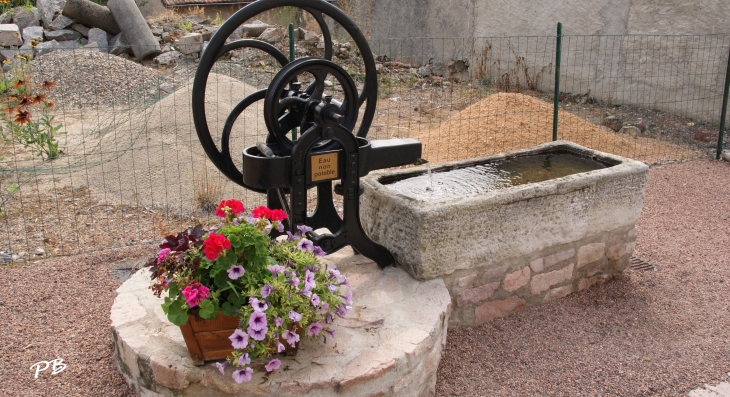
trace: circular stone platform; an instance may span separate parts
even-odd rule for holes
[[[338,318],[335,338],[326,344],[312,343],[305,337],[296,357],[283,357],[280,370],[267,377],[263,370],[256,371],[250,383],[238,384],[232,380],[230,365],[223,377],[212,362],[200,367],[193,365],[179,328],[168,322],[160,307],[161,299],[156,298],[149,289],[150,275],[148,268],[137,272],[117,290],[118,294],[111,311],[112,329],[117,365],[132,389],[142,397],[155,396],[298,396],[305,395],[328,396],[421,396],[434,394],[437,369],[445,342],[452,300],[441,278],[420,283],[400,268],[389,268],[382,271],[370,260],[345,249],[324,258],[325,262],[335,263],[348,278],[353,292],[353,308],[346,318]]]

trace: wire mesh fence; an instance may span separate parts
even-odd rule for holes
[[[27,261],[50,256],[152,243],[164,235],[199,222],[212,222],[211,214],[220,198],[240,198],[250,208],[266,203],[263,195],[246,190],[223,176],[207,159],[197,137],[191,113],[192,83],[198,61],[192,56],[164,65],[152,62],[141,64],[122,57],[86,50],[58,50],[27,60],[15,59],[4,65],[2,134],[0,144],[0,261]],[[371,47],[377,57],[378,105],[368,139],[415,138],[423,142],[425,160],[440,162],[529,147],[552,140],[557,37],[535,36],[454,39],[436,38],[372,40]],[[695,36],[562,36],[558,123],[557,136],[592,148],[653,163],[714,156],[718,137],[730,35]],[[217,143],[230,111],[247,95],[267,87],[279,68],[270,56],[247,48],[217,62],[210,76],[205,103],[209,126]],[[266,139],[267,132],[261,100],[248,107],[234,125],[231,137],[231,154]],[[362,63],[342,39],[333,59],[352,75],[358,84],[362,82]],[[18,125],[44,129],[39,116],[53,117],[46,125],[61,125],[52,138],[30,139],[28,130],[14,131]],[[28,95],[38,109],[25,123],[18,113],[17,101]],[[297,56],[322,56],[316,45],[297,42]],[[60,151],[54,159],[41,149],[56,140]],[[240,167],[240,156],[231,156]]]

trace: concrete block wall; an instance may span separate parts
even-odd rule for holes
[[[671,0],[598,1],[560,0],[537,2],[528,0],[506,1],[469,0],[396,2],[391,0],[349,0],[355,10],[353,18],[370,33],[375,53],[419,65],[435,62],[445,63],[452,59],[470,60],[472,74],[485,47],[484,38],[488,38],[491,52],[489,65],[502,65],[488,70],[492,78],[500,78],[515,60],[510,44],[518,56],[524,57],[529,70],[533,73],[545,69],[537,88],[543,91],[553,91],[554,43],[539,43],[540,38],[555,37],[557,22],[563,22],[563,35],[608,35],[601,37],[573,37],[564,42],[562,59],[561,92],[590,93],[597,99],[615,104],[628,104],[675,113],[702,121],[715,121],[719,119],[725,70],[730,42],[730,8],[724,0],[707,0],[698,5]],[[686,36],[668,39],[660,35],[718,35],[697,37]],[[409,38],[401,46],[394,38]],[[447,38],[438,40],[415,38]]]

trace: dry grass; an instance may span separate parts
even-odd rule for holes
[[[534,146],[552,140],[553,105],[530,96],[512,93],[498,93],[489,96],[452,116],[449,120],[428,130],[417,132],[414,137],[424,144],[424,158],[434,162],[448,161],[480,156]],[[560,110],[559,115],[559,139],[568,140],[590,148],[653,163],[684,156],[688,158],[698,156],[690,149],[670,143],[647,137],[632,137],[626,134],[619,134],[588,122],[568,112]]]
[[[162,13],[146,18],[147,23],[163,23],[176,22],[185,16],[194,15],[202,19],[206,18],[205,17],[205,8],[198,6],[194,6],[190,7],[181,7],[167,8],[164,13]]]

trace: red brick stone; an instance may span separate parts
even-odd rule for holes
[[[575,249],[571,248],[571,249],[563,251],[557,253],[543,258],[544,267],[548,268],[558,264],[559,263],[572,258],[575,256]]]
[[[508,274],[503,281],[502,288],[508,292],[512,292],[522,287],[528,283],[530,279],[531,271],[529,265],[517,271],[509,274]]]
[[[543,271],[544,267],[544,265],[543,258],[539,258],[530,262],[530,267],[535,273],[539,273]]]
[[[523,299],[513,295],[503,300],[497,300],[485,303],[475,309],[475,325],[479,325],[497,318],[502,317],[514,312],[521,310],[525,307],[525,303]]]
[[[580,268],[586,265],[597,261],[604,257],[605,243],[592,243],[583,246],[578,249],[577,258],[577,267]]]
[[[542,302],[547,302],[564,297],[573,292],[571,284],[564,286],[552,289],[547,293]]]
[[[469,289],[463,291],[457,295],[457,305],[462,308],[466,307],[475,303],[487,300],[492,297],[495,291],[496,291],[500,284],[498,281],[475,288]]]
[[[550,272],[533,276],[531,284],[531,291],[532,295],[538,295],[548,290],[553,286],[571,279],[573,274],[574,264],[570,263],[567,267]]]

